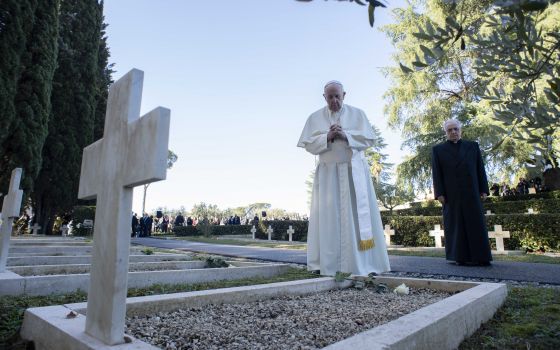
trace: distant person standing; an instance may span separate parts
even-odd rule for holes
[[[174,226],[183,226],[185,222],[184,216],[181,214],[183,213],[179,213],[176,217],[175,219]]]
[[[139,223],[139,221],[136,213],[134,213],[132,217],[131,227],[132,231],[131,236],[137,236],[138,229]]]
[[[487,178],[480,150],[478,143],[461,139],[461,125],[459,121],[451,119],[444,122],[443,129],[448,140],[433,147],[432,152],[432,170],[434,191],[435,197],[443,204],[443,212],[446,258],[460,265],[468,264],[489,265],[492,259],[486,225],[481,198],[485,199],[489,192]]]

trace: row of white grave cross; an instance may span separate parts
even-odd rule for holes
[[[496,239],[496,249],[499,253],[504,251],[504,238],[510,238],[510,231],[502,231],[502,225],[494,225],[494,231],[489,231],[488,234],[489,238],[493,238]],[[440,225],[434,225],[434,230],[429,230],[429,235],[435,239],[435,244],[436,248],[442,248],[442,238],[444,235],[444,231],[442,230]]]
[[[293,235],[295,232],[295,231],[292,227],[292,225],[289,225],[289,227],[287,231],[287,233],[289,237],[289,242],[292,242],[293,240]],[[268,228],[266,231],[266,232],[268,235],[268,239],[269,241],[272,240],[272,234],[274,231],[271,226],[270,224]],[[252,234],[252,239],[256,239],[256,234],[257,230],[255,226],[253,225],[251,230],[250,231]]]
[[[489,238],[492,238],[496,239],[496,250],[500,252],[504,252],[504,238],[510,238],[510,231],[503,231],[501,225],[494,225],[494,231],[488,231]],[[441,229],[441,225],[434,225],[434,230],[429,230],[429,236],[434,237],[435,243],[435,248],[442,248],[442,237],[444,237],[444,230]],[[384,230],[385,241],[387,246],[392,245],[391,236],[395,236],[395,230],[391,229],[391,225],[385,225]],[[291,225],[287,231],[289,237],[289,241],[292,242],[292,236],[295,232]],[[268,240],[270,241],[272,237],[272,234],[274,231],[270,225],[266,231],[268,235]],[[256,235],[257,229],[253,224],[251,231],[252,235],[252,239],[256,239]]]

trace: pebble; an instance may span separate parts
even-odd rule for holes
[[[127,332],[135,337],[161,348],[184,349],[313,349],[321,348],[399,317],[448,297],[450,293],[421,289],[411,289],[410,295],[399,295],[392,293],[377,293],[371,288],[359,290],[351,288],[298,296],[288,296],[254,302],[233,304],[211,305],[178,310],[174,312],[130,317],[126,320]]]

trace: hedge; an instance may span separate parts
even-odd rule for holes
[[[272,237],[270,237],[274,240],[288,240],[289,238],[287,231],[291,225],[294,231],[292,238],[293,241],[307,242],[308,221],[286,220],[264,220],[259,223],[259,229],[256,234],[256,238],[264,239],[268,239],[268,235],[266,231],[270,225],[273,230]]]
[[[493,230],[495,225],[502,225],[502,230],[510,232],[511,239],[504,239],[505,249],[512,250],[523,248],[532,251],[538,250],[545,251],[556,251],[560,250],[560,233],[558,229],[560,226],[560,214],[536,214],[516,215],[503,214],[487,216],[487,227],[489,231]],[[443,227],[443,220],[441,216],[382,216],[383,225],[389,224],[395,231],[395,235],[391,237],[393,243],[398,245],[413,246],[435,246],[434,238],[429,236],[429,230],[433,230],[434,225],[438,224]]]
[[[491,196],[487,197],[486,202],[493,203],[509,202],[524,201],[540,199],[553,199],[560,200],[560,189],[555,191],[542,192],[534,194],[529,194],[510,196]],[[410,203],[410,208],[425,208],[436,207],[441,206],[437,200],[432,199],[419,202],[414,202]]]
[[[540,213],[552,213],[550,214],[560,213],[560,199],[531,199],[533,200],[519,201],[514,201],[492,202],[484,201],[483,204],[484,210],[491,210],[493,214],[520,214],[527,213],[529,208],[531,208]],[[437,204],[423,207],[414,207],[397,210],[393,210],[393,215],[416,216],[437,216],[442,214],[441,205]],[[381,215],[388,215],[389,211],[384,211]]]
[[[240,235],[251,234],[252,225],[227,225],[223,226],[219,225],[208,225],[210,235]],[[203,230],[196,228],[199,226],[177,226],[173,228],[172,232],[179,236],[198,236],[203,235]]]
[[[507,250],[526,249],[532,251],[560,251],[560,214],[499,214],[486,217],[488,230],[492,231],[495,225],[502,225],[502,229],[510,232],[511,238],[503,240]],[[415,247],[435,246],[434,238],[429,236],[429,231],[439,224],[443,228],[443,219],[441,215],[433,216],[394,216],[382,215],[383,225],[389,224],[396,234],[390,238],[394,244]],[[268,236],[265,232],[269,224],[273,229],[272,240],[288,240],[286,231],[291,224],[295,231],[293,241],[306,241],[308,221],[262,221],[255,237],[266,240]],[[495,243],[493,239],[492,244],[495,248]]]

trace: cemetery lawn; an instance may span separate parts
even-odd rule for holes
[[[509,293],[504,305],[491,320],[484,324],[469,338],[460,345],[459,350],[498,349],[560,349],[560,290],[556,287],[551,288],[541,287],[514,287],[509,289]]]
[[[496,261],[525,262],[534,263],[541,263],[556,264],[560,264],[560,257],[553,257],[540,254],[525,254],[521,255],[493,255],[493,259]],[[404,251],[389,249],[388,252],[389,255],[414,256],[425,257],[437,257],[444,258],[446,253],[441,252],[419,251]]]
[[[0,297],[0,349],[25,350],[26,346],[19,336],[19,332],[23,319],[25,309],[33,307],[37,307],[82,302],[87,301],[87,293],[79,291],[78,292],[60,295],[40,296],[4,296]],[[272,283],[314,278],[320,277],[303,269],[297,268],[290,268],[286,273],[270,278],[249,278],[245,279],[194,284],[162,285],[161,284],[153,285],[147,288],[129,288],[127,297],[131,297],[204,290],[242,286]]]
[[[181,237],[178,236],[173,238],[174,239],[213,244],[233,245],[242,246],[250,246],[270,248],[292,249],[297,250],[305,250],[307,246],[305,243],[289,243],[277,242],[257,241],[250,240],[230,239],[219,239],[212,237],[195,236]]]

